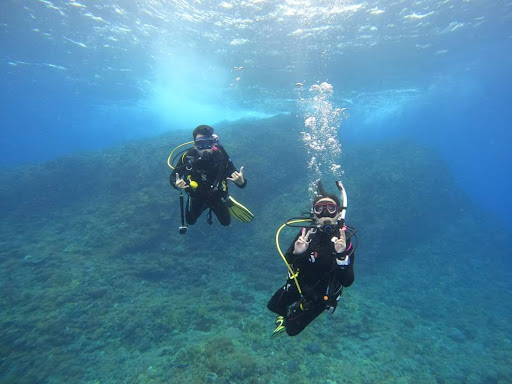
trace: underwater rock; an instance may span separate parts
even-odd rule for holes
[[[455,327],[452,327],[449,332],[449,337],[453,340],[460,343],[464,342],[466,340],[466,336],[462,331]]]
[[[100,288],[95,288],[88,291],[86,293],[87,296],[93,299],[99,299],[105,295],[108,291],[108,288],[106,287],[98,287]]]
[[[218,375],[216,373],[212,372],[207,372],[205,375],[205,381],[209,383],[213,383],[217,382],[218,378]]]
[[[227,337],[228,337],[231,339],[237,339],[241,337],[242,337],[242,332],[239,328],[233,327],[229,327],[225,332]]]
[[[170,271],[159,266],[152,265],[148,265],[143,267],[139,270],[135,272],[136,276],[145,280],[152,281],[159,281],[166,278],[170,275]]]
[[[319,344],[315,343],[309,343],[306,348],[306,350],[310,352],[312,354],[317,354],[321,352],[321,349]]]
[[[50,256],[46,254],[37,254],[33,255],[27,255],[23,257],[22,261],[26,264],[35,265],[43,263],[43,262]]]
[[[300,368],[299,363],[295,360],[289,360],[286,365],[289,372],[297,372]]]

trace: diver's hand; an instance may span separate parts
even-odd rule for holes
[[[231,174],[231,177],[229,177],[226,179],[232,181],[236,184],[239,185],[243,185],[245,181],[243,175],[243,169],[244,167],[242,165],[239,172],[236,171]]]
[[[339,237],[334,237],[333,236],[332,241],[334,244],[334,248],[336,253],[341,253],[345,251],[346,247],[346,239],[345,232],[342,227],[341,229],[340,227],[339,233]]]
[[[189,187],[189,185],[184,181],[186,180],[181,179],[178,173],[176,173],[176,177],[175,186],[180,189],[184,189]]]
[[[311,233],[311,229],[306,232],[308,233],[305,232],[305,228],[302,228],[302,233],[296,241],[294,245],[294,253],[295,255],[299,255],[303,253],[307,250],[308,247],[310,242],[309,238]]]

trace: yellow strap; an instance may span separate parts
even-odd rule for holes
[[[170,168],[174,170],[175,168],[171,163],[171,159],[174,152],[178,149],[186,145],[193,144],[194,142],[195,141],[191,141],[184,143],[180,145],[179,145],[172,150],[168,158],[167,163]]]
[[[295,279],[297,278],[299,274],[299,270],[297,270],[297,272],[289,276],[289,278]]]
[[[282,258],[286,265],[289,271],[290,278],[294,280],[295,283],[300,294],[302,295],[302,291],[298,282],[297,278],[299,274],[299,271],[295,272],[292,268],[287,261],[285,256],[282,251],[279,242],[279,235],[281,230],[286,226],[290,224],[293,224],[303,222],[311,222],[314,220],[310,219],[298,219],[294,220],[288,221],[279,228],[276,233],[276,243],[277,249]]]

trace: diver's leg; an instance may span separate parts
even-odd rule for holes
[[[281,316],[285,317],[287,314],[287,310],[289,306],[300,299],[300,295],[295,285],[287,284],[277,290],[268,303],[267,308],[271,311]]]
[[[221,225],[225,226],[229,225],[231,221],[231,217],[229,211],[229,210],[225,203],[219,199],[216,203],[216,204],[212,206],[212,209],[215,214]]]
[[[286,333],[290,336],[294,336],[298,334],[310,323],[317,317],[325,310],[325,305],[321,304],[312,305],[309,309],[306,304],[302,306],[307,309],[302,309],[299,305],[295,306],[285,318]]]
[[[195,224],[197,220],[203,211],[205,206],[204,202],[201,199],[193,198],[189,196],[187,200],[186,214],[186,218],[187,224],[191,225]]]

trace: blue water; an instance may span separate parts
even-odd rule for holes
[[[144,161],[137,163],[125,153],[145,150],[143,138],[166,137],[165,152],[179,142],[190,139],[190,131],[200,123],[226,128],[228,149],[235,154],[236,166],[245,165],[250,183],[243,202],[266,207],[263,196],[253,189],[263,179],[277,193],[275,207],[293,201],[284,211],[293,216],[303,210],[290,207],[303,202],[297,179],[306,185],[321,172],[326,179],[343,176],[350,193],[352,180],[359,196],[350,196],[363,236],[352,299],[343,310],[354,316],[333,326],[350,341],[340,343],[337,353],[345,359],[358,356],[346,382],[359,382],[366,371],[370,382],[395,382],[403,370],[425,378],[424,382],[507,382],[510,378],[510,286],[507,268],[496,278],[493,262],[509,254],[512,228],[512,113],[512,3],[507,0],[388,1],[302,0],[151,1],[147,0],[92,1],[5,0],[0,15],[0,166],[5,174],[3,209],[12,221],[3,223],[1,261],[4,265],[1,308],[10,314],[1,319],[11,332],[0,340],[1,367],[16,362],[5,377],[0,371],[0,383],[34,375],[23,375],[33,361],[48,371],[40,382],[70,382],[63,371],[81,364],[89,368],[69,376],[88,384],[97,366],[114,376],[100,382],[136,382],[170,381],[157,368],[183,379],[192,370],[185,362],[205,350],[196,332],[187,340],[189,302],[178,308],[180,315],[161,314],[155,303],[147,319],[130,324],[136,314],[146,314],[148,301],[167,306],[169,285],[182,297],[190,295],[203,302],[195,330],[226,332],[233,341],[243,333],[244,343],[226,346],[230,351],[245,348],[267,362],[265,375],[283,383],[283,374],[308,371],[307,382],[318,382],[332,372],[330,368],[302,367],[293,359],[271,363],[271,356],[304,351],[319,359],[331,351],[313,335],[329,339],[329,319],[310,326],[317,330],[287,349],[258,338],[269,330],[260,323],[268,293],[278,287],[280,262],[237,269],[221,249],[214,256],[225,261],[229,271],[196,259],[189,270],[178,262],[190,256],[189,248],[210,256],[208,248],[198,240],[229,236],[226,230],[199,224],[188,240],[167,234],[178,212],[173,196],[168,198],[167,173]],[[284,149],[292,160],[278,160],[281,166],[305,168],[304,151],[324,164],[303,180],[282,169],[277,173],[283,180],[265,179],[276,169],[259,160],[257,149],[265,142],[256,128],[279,120],[282,113],[297,123],[276,124],[274,140],[280,143],[311,129],[333,139],[345,158],[317,153],[310,139]],[[423,224],[417,225],[414,209],[404,212],[392,241],[378,230],[390,226],[391,207],[413,207],[410,191],[416,192],[421,204],[435,207]],[[262,251],[253,231],[235,226],[231,251],[241,258],[248,237],[252,256]],[[258,227],[265,254],[272,254],[275,226],[283,220],[263,211],[267,226]],[[371,168],[375,177],[361,181],[353,164],[364,164],[358,149],[367,157],[394,165],[392,169]],[[436,164],[428,180],[418,179],[405,183],[401,164]],[[86,359],[77,351],[86,345],[81,329],[95,330],[99,345],[90,346],[91,364],[64,359],[67,353]],[[477,248],[469,239],[484,228],[475,225],[485,219],[485,230],[496,233],[499,250],[479,239],[478,257],[464,258]],[[34,308],[45,318],[41,296],[56,304],[47,322],[22,320]],[[121,324],[116,327],[82,320],[97,298],[99,315]],[[39,358],[45,345],[68,341],[49,366]],[[45,261],[12,273],[32,247]],[[150,349],[165,339],[164,333],[180,346],[180,355]],[[454,357],[469,349],[471,358],[487,350],[484,369]],[[216,312],[217,299],[229,317],[244,316],[234,324],[207,315]],[[424,353],[448,361],[435,366],[440,372],[427,372]],[[238,281],[261,291],[247,294],[249,306],[238,297]],[[196,379],[200,382],[221,382],[221,370],[208,367],[209,376]],[[377,182],[400,184],[403,195],[397,196],[392,188],[383,191]],[[166,192],[150,194],[141,185],[161,183]],[[109,350],[106,340],[123,338],[122,351]],[[129,227],[134,244],[115,248]],[[30,350],[31,331],[40,342],[37,355]],[[385,351],[402,351],[419,356],[413,361]],[[59,302],[54,296],[60,287],[72,287]],[[439,240],[424,238],[432,227],[441,233]],[[388,313],[384,304],[398,313],[387,329]],[[333,89],[319,94],[314,87],[326,83]],[[393,158],[395,148],[399,157],[417,151],[419,158]],[[374,203],[383,208],[386,218],[370,210]],[[473,308],[481,329],[471,330]],[[441,276],[434,283],[425,276],[425,270]],[[127,271],[108,270],[120,260]],[[166,252],[181,257],[166,265]],[[453,180],[459,190],[436,183]],[[152,142],[147,152],[159,153],[162,149]],[[221,286],[231,280],[228,299]],[[253,362],[237,362],[249,372]],[[236,374],[229,376],[232,382],[246,382]],[[137,287],[129,293],[122,280]],[[309,125],[312,117],[327,124]],[[120,317],[109,317],[116,305]],[[262,371],[252,370],[251,383]],[[397,144],[410,143],[410,153]],[[61,204],[77,209],[67,214]],[[52,178],[40,181],[37,171]],[[29,163],[41,168],[16,168]],[[105,222],[94,222],[101,211]],[[198,288],[207,286],[203,300]],[[378,360],[380,369],[371,366],[371,360]],[[476,281],[481,271],[488,280]],[[101,167],[101,158],[113,162]],[[153,206],[147,202],[165,196]],[[134,142],[121,150],[116,145]],[[59,336],[39,339],[39,334]],[[466,282],[460,275],[476,278]],[[340,167],[327,169],[326,162]],[[200,279],[187,280],[189,273]],[[286,189],[287,181],[296,194]]]
[[[301,81],[307,87],[317,82],[328,81],[334,86],[333,104],[348,108],[349,116],[342,128],[343,140],[378,140],[405,135],[435,148],[444,156],[460,183],[477,202],[512,228],[510,194],[511,152],[509,148],[511,117],[506,111],[511,99],[511,2],[423,1],[414,3],[330,1],[311,3],[306,1],[190,2],[117,2],[112,4],[72,1],[24,1],[8,0],[1,15],[2,53],[0,65],[2,122],[0,165],[45,161],[75,151],[106,147],[125,140],[149,136],[172,129],[189,129],[199,123],[269,116],[279,112],[297,113],[297,94],[294,84]]]

